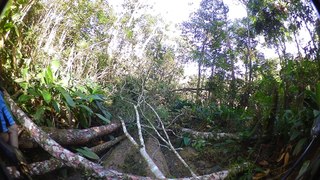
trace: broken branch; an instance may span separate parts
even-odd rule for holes
[[[138,148],[140,153],[147,163],[149,168],[150,168],[151,172],[155,175],[156,178],[161,179],[165,179],[165,177],[158,167],[151,158],[146,151],[145,146],[140,146],[137,143],[133,138],[127,131],[124,121],[121,118],[121,122],[124,133],[127,137],[132,143],[136,148]],[[135,105],[135,110],[137,110],[136,107]],[[139,117],[140,116],[137,116],[137,120]],[[141,130],[141,125],[140,128]],[[144,145],[144,143],[142,144]]]

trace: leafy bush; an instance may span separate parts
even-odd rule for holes
[[[39,73],[32,81],[27,77],[33,75],[28,73],[27,69],[23,69],[23,77],[15,81],[20,84],[23,89],[23,94],[19,96],[18,101],[23,108],[30,114],[32,115],[36,123],[40,125],[70,127],[78,127],[78,125],[85,128],[91,126],[93,120],[98,119],[100,120],[102,124],[108,124],[111,119],[111,115],[108,111],[105,103],[108,98],[104,96],[105,92],[97,85],[92,85],[88,84],[83,86],[67,86],[65,81],[61,80],[59,81],[58,76],[59,72],[58,69],[59,65],[58,61],[53,61],[52,64],[45,69],[39,72]]]

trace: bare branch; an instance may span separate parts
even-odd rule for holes
[[[149,123],[153,128],[156,133],[161,140],[166,143],[177,157],[182,163],[189,171],[194,178],[198,177],[197,176],[190,167],[184,160],[176,150],[172,144],[164,126],[164,125],[160,117],[153,107],[149,104],[150,103],[145,102],[152,111],[153,111],[157,118],[159,123],[160,123],[162,130],[164,133],[166,137],[166,139],[163,139],[165,138],[161,136],[157,129],[150,120],[146,117],[145,117]]]
[[[146,151],[144,144],[139,147],[139,146],[135,140],[133,138],[127,131],[124,121],[121,118],[121,122],[123,129],[124,133],[127,137],[132,143],[136,148],[138,148],[140,153],[147,163],[149,168],[154,175],[159,179],[165,179],[165,177],[158,167],[153,161]],[[140,131],[141,131],[141,125],[140,127]],[[137,118],[138,119],[139,115]],[[142,132],[138,132],[140,133]]]

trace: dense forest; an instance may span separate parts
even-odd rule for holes
[[[320,129],[320,29],[317,11],[309,0],[233,0],[236,5],[246,10],[246,17],[229,19],[229,8],[224,0],[203,0],[186,21],[174,26],[180,36],[171,36],[172,26],[162,18],[151,13],[152,6],[140,0],[124,0],[118,9],[106,0],[11,0],[1,15],[0,26],[0,84],[7,102],[20,128],[19,143],[22,156],[26,159],[18,169],[20,175],[11,171],[11,176],[25,176],[29,179],[40,179],[54,177],[53,179],[163,179],[168,178],[207,179],[317,179],[320,175],[320,149],[317,137]],[[197,74],[186,78],[184,67],[193,64]],[[8,170],[12,169],[10,160],[3,157]],[[301,154],[305,157],[298,161]]]

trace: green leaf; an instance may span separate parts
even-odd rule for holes
[[[186,146],[190,145],[191,141],[192,140],[188,137],[183,137],[183,142],[185,146]]]
[[[41,93],[40,95],[39,92],[34,88],[29,88],[27,91],[29,94],[35,97],[40,97]]]
[[[51,93],[45,90],[44,89],[41,93],[43,97],[43,98],[48,105],[51,101],[51,97],[52,99]]]
[[[31,98],[32,100],[32,97],[28,95],[22,94],[24,95],[19,96],[18,101],[20,103],[25,103],[29,101]]]
[[[61,87],[57,87],[57,90],[62,94],[66,101],[69,106],[74,108],[76,105],[75,103],[68,92],[63,88]]]
[[[60,106],[58,102],[54,100],[52,100],[52,104],[54,108],[57,113],[60,113]]]
[[[89,127],[89,123],[87,119],[86,114],[87,113],[83,112],[85,110],[80,110],[80,112],[77,116],[78,121],[79,121],[81,126],[85,128],[88,128]]]
[[[93,110],[92,112],[91,108],[87,107],[89,106],[83,105],[82,104],[78,106],[80,106],[80,107],[87,111],[91,114],[93,114]]]
[[[7,15],[7,10],[9,10],[12,3],[12,0],[9,0],[2,11],[3,12],[0,12],[1,13],[0,16],[0,20],[3,18],[5,18],[3,17]]]
[[[301,138],[295,147],[294,152],[293,150],[293,155],[296,155],[301,152],[302,149],[304,145],[307,140],[307,138],[303,138],[302,140]]]
[[[304,162],[302,166],[296,179],[300,179],[300,178],[308,169],[310,162],[309,160],[308,160]]]
[[[291,141],[295,139],[301,134],[300,131],[295,131],[291,134],[290,138],[290,142]]]
[[[319,110],[320,108],[320,80],[316,85],[316,100]]]
[[[52,84],[54,80],[52,71],[50,66],[48,66],[45,72],[45,80],[46,84]]]
[[[88,148],[87,147],[83,147],[81,148],[77,148],[76,151],[82,155],[86,157],[94,160],[98,160],[100,159],[99,156]]]
[[[6,31],[10,31],[13,27],[14,29],[14,24],[12,22],[8,22],[6,23],[5,23],[4,27]]]
[[[89,96],[90,102],[91,102],[95,100],[103,101],[103,99],[99,96],[101,95],[93,94],[95,95],[91,95]]]
[[[42,119],[45,112],[45,108],[44,107],[40,107],[40,109],[39,107],[34,115],[34,119],[38,122],[36,123],[40,123]]]
[[[103,121],[107,124],[110,123],[110,120],[106,118],[100,114],[96,113],[97,116]]]
[[[108,112],[106,107],[105,106],[103,102],[99,101],[95,101],[95,103],[96,105],[103,114],[104,116],[105,117],[109,119],[113,118],[112,117],[112,115]]]

